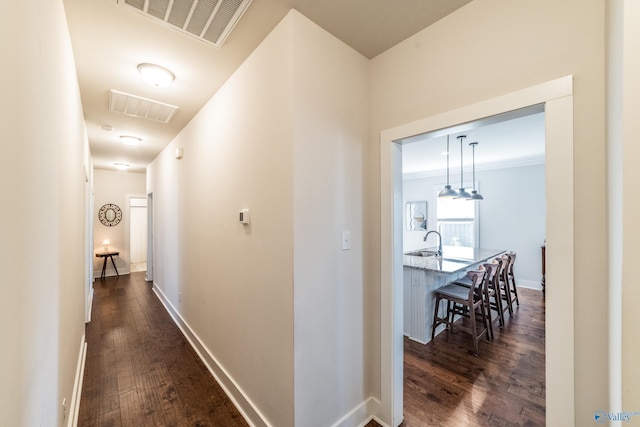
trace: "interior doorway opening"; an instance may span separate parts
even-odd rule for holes
[[[382,421],[396,427],[403,421],[403,360],[404,344],[403,337],[402,246],[403,208],[400,195],[402,190],[401,177],[402,146],[398,141],[411,136],[440,130],[544,103],[545,115],[545,156],[547,177],[546,188],[547,213],[546,224],[546,325],[545,332],[546,374],[546,423],[550,425],[574,425],[574,402],[566,396],[573,396],[575,384],[574,373],[574,256],[573,137],[573,77],[567,76],[561,78],[390,129],[381,132],[380,166],[381,170],[381,260],[381,309],[380,313],[381,345],[381,404],[378,412]]]
[[[511,251],[517,254],[515,273],[519,296],[511,311],[504,313],[504,327],[499,327],[499,316],[492,310],[494,319],[492,340],[480,339],[478,357],[469,354],[472,340],[456,326],[452,333],[443,332],[432,341],[431,333],[433,289],[427,282],[444,284],[464,276],[465,270],[474,269],[461,262],[458,271],[447,274],[447,280],[437,280],[443,274],[425,265],[416,269],[413,258],[403,266],[403,301],[404,368],[403,372],[404,420],[407,425],[442,425],[451,422],[461,425],[477,425],[487,420],[496,423],[545,423],[545,389],[544,298],[541,285],[541,247],[544,243],[546,210],[545,189],[545,147],[544,104],[539,104],[480,121],[454,126],[455,132],[450,128],[397,141],[402,147],[402,204],[407,211],[410,206],[414,215],[405,214],[402,235],[403,254],[429,254],[437,240],[423,238],[437,230],[444,248],[444,260],[453,253]],[[447,184],[456,189],[478,190],[484,200],[469,200],[437,197]],[[471,155],[472,143],[479,147],[481,156]],[[412,219],[419,214],[421,228],[412,224]],[[439,316],[445,316],[442,305]]]
[[[130,273],[146,271],[147,267],[147,198],[143,196],[139,197],[130,196],[129,201],[129,245],[130,267]]]

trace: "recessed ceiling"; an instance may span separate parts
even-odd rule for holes
[[[375,56],[467,4],[470,0],[404,0],[400,3],[381,0],[253,0],[219,48],[155,19],[150,19],[138,10],[117,4],[125,0],[63,0],[73,47],[91,153],[96,168],[113,169],[114,161],[130,164],[130,171],[141,172],[184,127],[287,13],[294,8],[369,59]],[[163,123],[109,111],[110,89],[179,108],[169,122]],[[143,81],[137,70],[139,63],[153,63],[169,69],[176,76],[173,84],[165,88],[152,87]],[[119,142],[119,135],[129,135],[141,138],[143,142],[132,148]],[[198,4],[211,6],[217,0],[200,0]],[[174,0],[192,7],[194,0]]]

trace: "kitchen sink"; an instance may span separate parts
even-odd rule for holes
[[[437,255],[437,251],[425,250],[417,250],[419,251],[414,251],[406,253],[406,255],[410,256],[429,257],[435,256]]]

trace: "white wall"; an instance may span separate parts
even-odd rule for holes
[[[119,256],[114,257],[119,274],[126,274],[130,273],[129,234],[130,221],[129,212],[129,195],[146,196],[146,175],[142,173],[134,173],[122,171],[113,171],[97,169],[94,172],[94,210],[93,221],[94,225],[93,258],[93,265],[94,277],[100,277],[104,259],[95,257],[95,253],[104,251],[102,243],[107,238],[111,243],[109,247],[110,251],[119,251]],[[122,219],[120,223],[111,227],[105,226],[99,221],[98,214],[100,208],[108,203],[117,205],[122,210]],[[105,275],[109,276],[117,275],[109,259]]]
[[[223,368],[249,418],[259,425],[265,422],[275,426],[334,424],[357,406],[355,425],[365,419],[367,406],[363,364],[362,199],[362,154],[367,133],[367,60],[294,11],[285,18],[193,120],[148,169],[148,186],[154,197],[155,284],[209,352],[211,363]],[[340,251],[340,231],[350,230],[353,242],[351,251]],[[250,208],[251,224],[245,227],[238,222],[238,210]],[[183,160],[176,160],[173,154],[177,145],[185,148]]]
[[[68,412],[70,407],[76,369],[84,333],[85,279],[85,189],[90,161],[78,86],[62,1],[35,0],[14,4],[0,16],[0,51],[4,66],[0,83],[2,96],[0,134],[2,153],[0,157],[0,267],[2,271],[0,307],[0,336],[3,342],[0,353],[0,424],[10,426],[63,425],[62,401],[66,398]]]
[[[480,247],[517,252],[516,265],[514,269],[518,285],[540,290],[541,266],[541,246],[545,239],[545,165],[526,166],[477,171],[476,176],[479,192],[485,199],[476,203],[478,207],[479,235]],[[427,228],[431,230],[436,228],[436,200],[435,187],[442,188],[442,184],[446,181],[446,177],[429,177],[431,178],[408,179],[403,180],[403,207],[409,201],[426,200],[428,209]],[[425,247],[423,239],[425,232],[409,231],[404,227],[404,252]],[[432,246],[435,242],[430,239],[427,245]]]
[[[607,342],[607,312],[602,302],[607,300],[606,268],[593,269],[593,247],[606,247],[604,84],[605,3],[598,0],[571,0],[560,2],[549,0],[530,0],[515,2],[484,0],[472,2],[428,28],[373,59],[371,63],[372,93],[372,145],[377,146],[380,131],[568,75],[574,75],[574,142],[575,274],[576,292],[575,297],[576,355],[589,354],[575,359],[575,419],[578,426],[592,422],[594,411],[608,404],[607,346],[593,346],[594,342]],[[379,284],[380,276],[376,254],[380,253],[380,217],[375,208],[381,198],[379,187],[380,174],[379,153],[374,150],[371,161],[372,188],[371,203],[372,217],[366,235],[371,237],[369,257],[370,275]],[[373,306],[379,306],[379,287],[371,287],[370,299]],[[562,407],[561,402],[572,400],[572,396],[548,395],[556,402],[555,407]],[[374,309],[369,323],[375,328],[380,323]],[[370,363],[373,376],[380,361],[374,358]],[[379,336],[375,329],[371,336]],[[379,387],[380,379],[373,387]]]
[[[359,411],[343,425],[358,425],[367,414],[366,399],[370,396],[365,384],[363,361],[365,351],[363,305],[363,220],[366,214],[363,205],[363,152],[366,146],[368,127],[368,60],[299,14],[293,13],[293,96],[294,159],[293,166],[294,240],[295,426],[331,426],[357,407]],[[351,249],[341,250],[341,231],[350,232]]]
[[[251,416],[252,412],[261,413],[269,424],[281,426],[292,425],[294,401],[293,355],[293,163],[292,138],[291,23],[289,18],[276,28],[188,125],[148,168],[148,190],[154,194],[154,284],[164,295],[207,349],[212,359],[237,387],[236,399],[257,426],[263,423],[259,415]],[[244,208],[250,209],[251,225],[244,226],[238,222],[238,211]],[[184,157],[177,161],[174,154],[176,146],[184,147]],[[244,396],[254,407],[255,411],[243,406]]]

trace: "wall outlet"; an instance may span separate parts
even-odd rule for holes
[[[182,302],[182,293],[180,292],[179,291],[178,296],[179,302]]]

